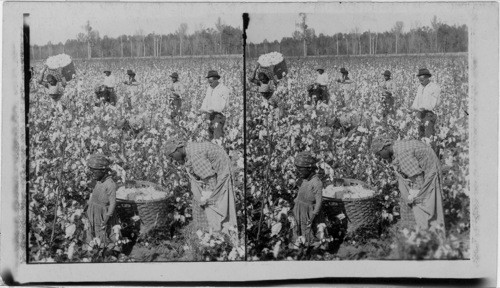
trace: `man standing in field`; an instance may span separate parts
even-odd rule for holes
[[[417,76],[420,82],[420,84],[417,90],[415,98],[411,108],[416,112],[416,116],[420,119],[419,128],[419,138],[430,138],[435,135],[435,130],[434,126],[436,122],[437,118],[435,111],[440,100],[441,89],[439,85],[430,81],[431,74],[428,69],[424,68],[419,70]],[[432,138],[431,140],[431,145],[436,152],[436,145]]]
[[[223,130],[226,118],[223,114],[228,102],[229,96],[229,89],[225,86],[219,82],[220,77],[217,71],[210,70],[206,77],[208,80],[209,86],[207,89],[205,98],[200,109],[201,113],[208,113],[210,123],[208,131],[210,140],[223,138],[224,134],[224,130]]]
[[[317,75],[317,76],[314,84],[309,87],[309,92],[311,92],[314,87],[318,87],[321,91],[321,96],[319,100],[318,98],[318,101],[322,101],[326,103],[328,103],[329,97],[328,90],[328,86],[329,78],[327,73],[325,73],[325,69],[323,67],[320,66],[316,67]]]
[[[397,175],[401,195],[400,202],[402,223],[415,224],[422,229],[428,229],[432,226],[441,226],[444,230],[444,218],[442,198],[442,186],[441,169],[439,161],[436,155],[430,147],[424,143],[418,140],[408,140],[394,141],[390,138],[378,137],[372,141],[371,148],[372,152],[377,156],[391,163]]]
[[[105,92],[106,98],[105,96],[106,101],[113,105],[116,105],[116,95],[114,89],[114,88],[116,84],[116,80],[114,76],[112,75],[110,70],[105,70],[104,72],[105,76],[104,78],[103,85],[105,88]]]
[[[184,88],[183,86],[179,80],[179,76],[177,72],[173,72],[170,76],[172,80],[172,84],[170,88],[171,93],[169,101],[171,110],[172,111],[170,117],[173,121],[176,117],[181,115],[181,103],[182,105],[181,97],[184,93]]]
[[[384,76],[384,80],[385,80],[380,86],[380,88],[382,92],[382,97],[383,99],[382,104],[384,109],[383,114],[383,118],[385,119],[390,112],[391,114],[394,110],[394,99],[393,95],[395,90],[395,85],[392,79],[391,78],[391,72],[387,69],[382,75]]]

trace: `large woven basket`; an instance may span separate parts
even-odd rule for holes
[[[122,223],[128,223],[132,217],[136,215],[140,217],[141,224],[140,233],[144,234],[154,228],[161,228],[167,226],[169,222],[168,211],[168,199],[171,197],[165,189],[157,184],[145,181],[127,181],[124,186],[130,188],[154,187],[156,190],[165,192],[165,197],[157,200],[139,200],[135,201],[117,198],[117,214]]]
[[[327,209],[334,210],[337,212],[345,212],[349,222],[347,232],[351,233],[363,227],[367,227],[376,223],[376,214],[375,197],[369,197],[353,199],[340,199],[323,197],[323,200]],[[375,190],[365,182],[356,179],[342,178],[342,183],[347,186],[352,185],[361,185],[368,189]]]
[[[267,67],[260,66],[259,71],[264,73],[271,79],[276,75],[278,79],[281,79],[288,74],[288,70],[287,65],[285,60],[282,61],[274,65]]]
[[[73,61],[69,63],[69,64],[62,68],[60,72],[56,69],[52,69],[48,68],[47,73],[46,71],[45,77],[50,74],[54,76],[58,81],[61,81],[62,77],[64,77],[66,81],[70,81],[73,79],[73,75],[76,73],[74,63]]]

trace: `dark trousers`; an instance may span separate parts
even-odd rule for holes
[[[181,115],[181,108],[182,102],[180,97],[174,97],[170,102],[170,107],[172,111],[170,117],[172,119],[176,118],[176,117]]]
[[[329,94],[328,87],[323,85],[318,86],[321,88],[321,99],[318,100],[324,101],[327,105],[329,101]]]
[[[383,106],[383,116],[384,120],[386,118],[388,114],[393,114],[394,112],[394,98],[392,95],[388,94],[389,95],[384,95],[382,106]]]
[[[208,129],[209,137],[210,140],[222,138],[224,135],[224,130],[223,130],[226,119],[226,117],[222,114],[218,112],[212,112],[209,116],[210,124]]]
[[[421,111],[417,112],[417,116],[420,120],[419,127],[418,126],[419,132],[419,138],[421,139],[425,137],[426,138],[430,138],[435,135],[435,124],[437,120],[437,118],[436,114],[431,111],[427,110],[423,110],[425,111]],[[431,146],[434,151],[438,154],[439,154],[439,152],[437,148],[436,141],[434,138],[431,142]]]
[[[321,101],[325,102],[327,105],[329,101],[329,96],[328,87],[323,85],[319,85],[317,86],[314,84],[310,84],[307,90],[309,93],[310,100],[311,105],[317,105],[318,102]]]
[[[435,135],[435,126],[434,128],[437,118],[437,117],[433,112],[428,110],[423,110],[425,111],[421,111],[417,112],[417,116],[420,120],[419,127],[419,138],[424,138],[422,137],[430,138],[430,137]]]
[[[114,106],[116,105],[117,98],[115,93],[114,88],[106,87],[102,94],[103,97],[105,102],[107,102]]]

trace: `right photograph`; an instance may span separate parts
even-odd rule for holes
[[[246,214],[247,259],[251,261],[296,260],[433,260],[470,259],[469,136],[469,90],[468,19],[444,2],[440,10],[427,7],[394,11],[390,9],[346,14],[296,13],[266,14],[250,13],[246,51]]]

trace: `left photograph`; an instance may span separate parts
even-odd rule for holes
[[[29,54],[29,90],[26,101],[28,150],[27,241],[27,263],[68,262],[104,262],[245,261],[243,134],[243,63],[241,37],[242,33],[241,14],[226,14],[210,9],[190,9],[190,4],[88,3],[54,3],[52,13],[29,13]]]

